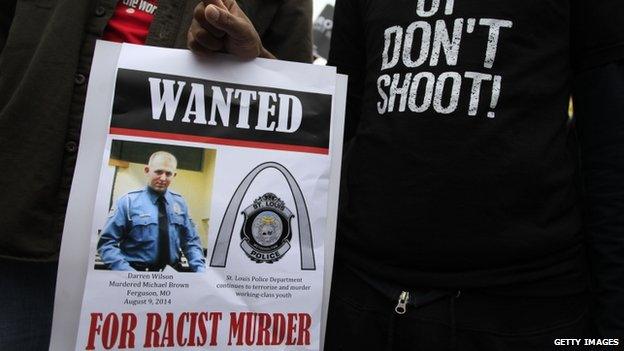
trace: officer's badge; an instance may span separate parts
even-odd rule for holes
[[[174,213],[179,215],[182,214],[182,210],[180,205],[178,203],[174,203],[173,207]]]
[[[270,193],[266,193],[257,199],[241,213],[244,215],[244,222],[241,231],[241,247],[250,259],[258,263],[272,263],[280,260],[290,248],[290,241],[292,237],[291,220],[294,216],[290,210],[286,208],[284,202],[274,194]]]

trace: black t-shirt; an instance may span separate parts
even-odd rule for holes
[[[578,158],[567,114],[571,81],[575,72],[624,57],[624,0],[471,0],[337,0],[329,63],[350,76],[347,109],[347,136],[349,140],[345,155],[337,247],[340,262],[376,278],[404,287],[482,288],[518,291],[528,294],[547,295],[581,292],[585,287],[581,221],[576,171]]]

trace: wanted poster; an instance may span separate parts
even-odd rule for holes
[[[327,301],[333,255],[343,129],[346,78],[337,74],[333,68],[262,59],[243,61],[223,54],[200,59],[188,51],[99,42],[93,66],[85,111],[80,152],[68,210],[60,261],[51,350],[206,350],[322,350],[323,321]]]

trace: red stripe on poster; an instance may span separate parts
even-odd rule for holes
[[[110,127],[110,134],[129,136],[147,137],[152,138],[173,140],[206,143],[222,145],[256,148],[299,152],[319,154],[328,155],[328,148],[323,148],[306,146],[283,144],[261,142],[240,140],[209,137],[190,135],[171,133],[150,131]]]

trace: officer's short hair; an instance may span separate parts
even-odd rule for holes
[[[174,168],[177,168],[177,158],[172,154],[168,152],[164,151],[157,151],[153,153],[152,153],[148,161],[148,165],[151,165],[156,158],[163,158],[171,160],[174,164]]]

